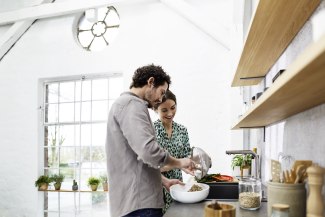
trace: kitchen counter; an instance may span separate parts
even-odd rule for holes
[[[204,217],[204,209],[205,205],[211,202],[206,200],[201,202],[192,204],[188,204],[180,203],[175,201],[168,210],[165,214],[164,217]],[[260,209],[253,211],[246,210],[242,209],[239,207],[239,203],[236,201],[227,201],[217,200],[219,204],[220,203],[224,203],[234,205],[236,206],[236,217],[267,217],[267,204],[266,202],[262,202]]]

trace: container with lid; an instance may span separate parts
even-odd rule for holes
[[[285,204],[273,204],[272,207],[272,212],[271,217],[289,217],[289,207],[290,209],[289,205]]]
[[[239,204],[241,208],[249,210],[255,210],[259,209],[261,205],[262,194],[261,185],[261,181],[258,179],[250,178],[246,178],[239,181]]]

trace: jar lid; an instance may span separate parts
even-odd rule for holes
[[[290,206],[287,204],[273,204],[272,207],[272,209],[277,210],[284,211],[289,210]]]

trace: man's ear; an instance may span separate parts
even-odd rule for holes
[[[154,87],[154,77],[150,77],[147,82],[147,83],[149,86],[150,87]]]

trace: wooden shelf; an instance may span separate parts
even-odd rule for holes
[[[90,193],[96,192],[94,193],[98,192],[103,193],[108,193],[108,191],[99,190],[95,191],[87,190],[79,190],[75,191],[71,190],[64,190],[66,189],[56,190],[49,189],[47,190],[39,190],[37,191],[50,192],[74,192],[76,193],[81,192],[81,193],[88,192],[92,192]]]
[[[236,72],[232,83],[232,87],[237,86],[255,85],[259,83],[278,59],[307,20],[320,3],[320,0],[260,0],[256,9],[255,14],[252,20]]]
[[[318,41],[310,45],[294,62],[252,106],[240,119],[233,129],[246,128],[253,128],[265,126],[278,122],[296,114],[321,104],[325,103],[325,35]]]

